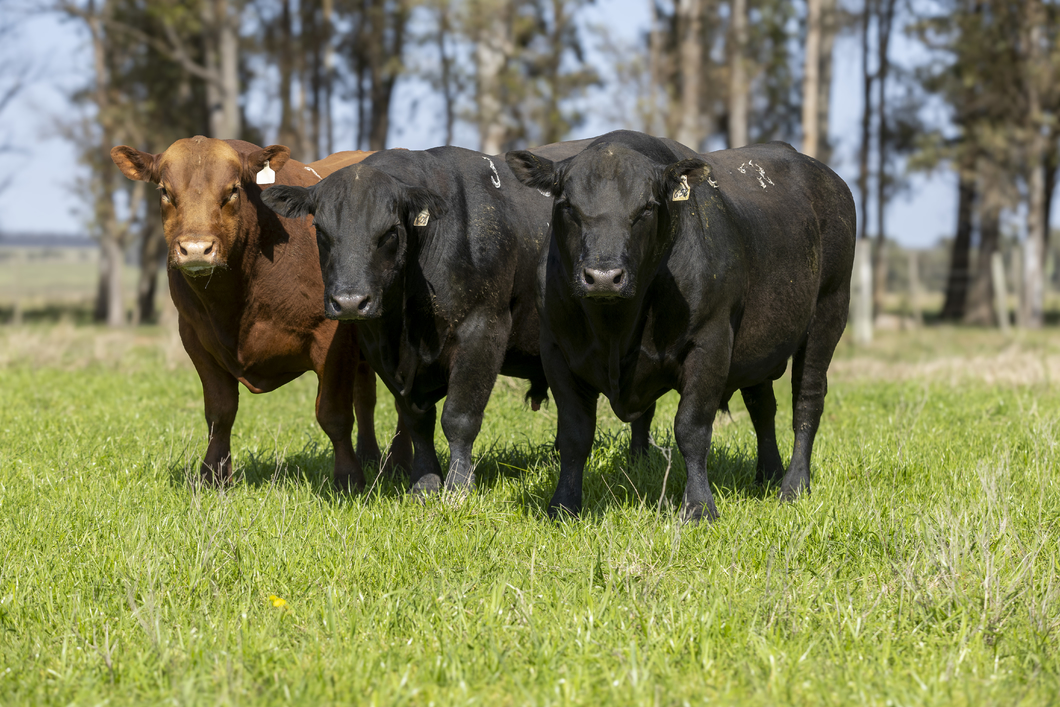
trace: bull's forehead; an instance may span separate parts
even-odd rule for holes
[[[367,235],[390,228],[399,218],[398,207],[401,189],[400,184],[388,174],[361,163],[346,168],[321,182],[319,189],[320,195],[317,200],[317,220],[323,219],[327,224]]]
[[[223,189],[229,186],[232,181],[239,178],[242,163],[239,153],[229,144],[221,140],[199,136],[192,138],[181,139],[174,143],[163,153],[160,161],[161,175],[164,182],[173,187],[193,187],[199,189]]]
[[[623,146],[615,145],[602,145],[582,153],[573,159],[564,178],[563,187],[564,193],[570,203],[584,213],[614,213],[617,209],[624,212],[630,208],[637,208],[653,196],[655,166],[648,158]]]

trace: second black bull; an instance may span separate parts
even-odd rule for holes
[[[779,142],[700,155],[677,143],[623,130],[599,138],[581,153],[557,163],[528,152],[510,152],[506,161],[522,182],[553,195],[552,236],[540,277],[541,355],[557,409],[561,473],[549,511],[579,513],[582,503],[582,473],[594,440],[597,395],[605,393],[619,418],[646,430],[660,395],[674,388],[681,395],[673,429],[688,471],[681,513],[687,521],[718,516],[706,473],[713,419],[735,391],[741,390],[758,438],[758,479],[779,482],[781,497],[788,500],[809,489],[810,455],[823,408],[828,364],[846,323],[855,239],[855,209],[847,185],[827,167]],[[792,357],[794,450],[785,474],[776,441],[773,381],[782,375]]]
[[[433,442],[437,402],[447,395],[440,420],[452,454],[445,488],[464,489],[473,485],[472,447],[498,373],[529,379],[529,397],[535,406],[548,394],[539,352],[539,325],[535,300],[537,263],[547,235],[552,199],[516,180],[502,158],[452,147],[422,151],[390,150],[376,153],[359,164],[336,172],[311,188],[276,186],[264,192],[263,201],[284,217],[314,216],[325,289],[325,312],[330,318],[356,320],[363,353],[398,401],[414,442],[412,492],[437,491],[443,480]],[[585,141],[538,148],[558,160],[581,149]]]

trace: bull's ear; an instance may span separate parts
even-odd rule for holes
[[[538,156],[528,151],[511,151],[506,156],[506,162],[519,181],[526,185],[543,191],[554,192],[555,182],[555,164],[549,160]]]
[[[675,163],[666,168],[663,177],[663,193],[667,201],[680,201],[687,200],[690,194],[690,189],[700,183],[708,179],[711,173],[711,168],[704,161],[693,158]]]
[[[272,145],[243,156],[243,173],[240,177],[244,183],[251,183],[258,182],[264,184],[273,183],[270,181],[259,181],[258,176],[266,166],[273,172],[279,172],[290,158],[290,149],[283,145]]]
[[[405,216],[410,220],[414,226],[426,226],[431,219],[443,217],[449,210],[446,201],[436,193],[428,189],[419,187],[411,187],[406,190],[404,197]]]
[[[110,153],[113,161],[127,178],[137,181],[141,181],[159,183],[159,159],[160,155],[156,155],[140,151],[128,146],[122,145],[111,149]]]
[[[262,190],[261,197],[264,204],[280,216],[295,219],[314,213],[315,206],[309,189],[304,187],[287,185],[275,185]]]

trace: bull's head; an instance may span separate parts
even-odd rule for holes
[[[701,160],[689,159],[661,166],[642,154],[618,144],[596,144],[564,162],[554,163],[523,150],[508,153],[507,161],[515,175],[525,184],[551,193],[554,198],[552,229],[573,292],[578,296],[603,300],[632,298],[637,294],[638,276],[649,276],[672,241],[672,223],[694,186],[709,177],[709,167]]]
[[[385,293],[402,280],[408,256],[410,240],[434,225],[446,212],[445,200],[430,190],[405,184],[385,173],[366,165],[358,164],[339,170],[312,187],[276,186],[263,192],[263,202],[281,216],[296,218],[312,214],[316,229],[321,268],[325,289],[325,314],[331,319],[354,320],[376,319],[383,314]]]
[[[199,137],[179,140],[161,154],[151,154],[126,146],[116,146],[111,151],[112,160],[128,178],[157,184],[160,194],[162,220],[168,248],[168,268],[180,270],[189,276],[202,276],[227,266],[229,257],[241,244],[243,210],[255,208],[246,199],[246,188],[257,189],[256,177],[267,164],[274,172],[280,170],[290,157],[289,148],[276,144],[247,154],[240,153],[225,141]]]

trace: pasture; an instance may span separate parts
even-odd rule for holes
[[[839,344],[813,461],[812,495],[786,506],[754,483],[754,434],[739,396],[716,423],[710,474],[722,518],[712,526],[684,527],[675,518],[685,473],[670,432],[677,399],[661,400],[650,458],[630,465],[625,452],[629,435],[603,402],[581,520],[551,523],[544,514],[559,468],[550,451],[555,407],[532,413],[523,403],[524,383],[502,378],[494,392],[476,448],[478,490],[461,502],[434,497],[422,505],[404,494],[405,480],[375,479],[363,496],[343,497],[330,492],[331,446],[312,418],[315,383],[311,374],[268,396],[242,395],[233,441],[238,482],[224,491],[200,488],[195,479],[205,439],[200,386],[174,332],[165,327],[118,333],[62,324],[0,328],[0,704],[471,704],[500,705],[699,704],[1036,705],[1060,702],[1060,387],[1060,341],[1055,332],[1000,334],[947,328],[884,334],[866,350]],[[790,385],[786,376],[777,384],[782,455],[790,455]],[[380,386],[377,432],[381,442],[394,425],[394,407]]]

